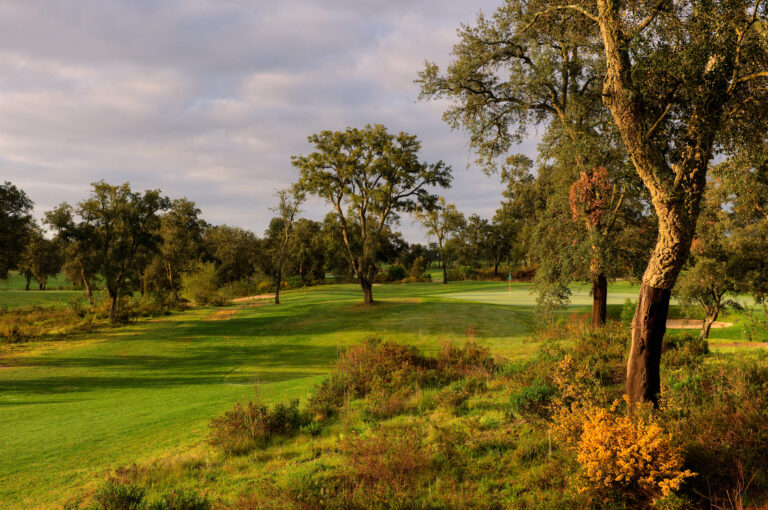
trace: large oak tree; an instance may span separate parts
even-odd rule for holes
[[[483,81],[459,83],[461,95],[473,90],[487,93],[476,96],[483,101],[471,107],[482,109],[485,128],[498,131],[500,140],[511,140],[531,116],[539,119],[567,94],[599,84],[602,104],[609,110],[634,167],[649,192],[658,220],[658,239],[643,277],[638,306],[632,327],[632,344],[627,372],[627,391],[631,399],[656,402],[660,387],[659,365],[671,290],[690,251],[709,165],[717,151],[728,152],[734,144],[752,146],[765,143],[768,114],[768,53],[766,0],[716,2],[709,0],[654,1],[580,0],[574,2],[508,0],[497,13],[498,25],[511,28],[491,37],[472,36],[476,46],[458,46],[479,55],[474,65],[490,68]],[[501,64],[512,70],[513,80],[504,82],[497,75]],[[449,121],[471,112],[466,107],[448,112]],[[424,78],[426,84],[438,74],[428,67]],[[572,69],[577,71],[575,86],[568,86]],[[479,139],[481,151],[488,145],[488,136]],[[543,50],[555,59],[537,58]],[[488,66],[485,62],[496,59],[496,66]],[[551,90],[558,81],[564,86]]]
[[[450,168],[441,161],[430,164],[420,161],[418,157],[421,145],[416,136],[405,133],[390,134],[383,125],[367,125],[364,129],[349,128],[344,131],[323,131],[308,138],[316,150],[306,156],[294,156],[291,161],[300,171],[299,187],[309,194],[318,196],[331,206],[339,222],[346,260],[361,285],[365,303],[373,303],[372,287],[379,263],[377,256],[389,227],[398,221],[401,214],[435,207],[437,196],[429,192],[429,188],[434,186],[447,187],[451,179]]]

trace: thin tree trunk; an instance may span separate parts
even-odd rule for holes
[[[26,285],[25,290],[28,291],[30,290],[31,276],[26,276]]]
[[[700,338],[704,340],[709,338],[711,328],[713,324],[716,320],[719,314],[719,307],[716,307],[711,313],[707,313],[703,322],[702,329],[700,334]]]
[[[591,323],[593,328],[600,327],[606,323],[607,315],[607,279],[604,273],[599,273],[593,278],[592,287],[592,294],[593,298]]]
[[[280,273],[278,273],[278,275],[276,279],[276,287],[274,300],[274,304],[280,304],[279,296],[280,292],[280,288],[281,280],[282,278]]]
[[[366,278],[361,276],[359,280],[361,286],[364,294],[364,304],[373,304],[372,289],[372,282]]]
[[[116,323],[118,314],[118,298],[117,294],[110,291],[109,293],[111,301],[110,306],[109,317],[110,323]]]
[[[93,307],[93,301],[92,290],[90,285],[85,275],[84,269],[81,263],[80,265],[81,271],[81,277],[84,288],[88,297],[89,303]]]
[[[627,369],[627,394],[633,402],[649,401],[657,405],[660,388],[660,362],[662,343],[665,332],[671,293],[670,289],[652,287],[644,282],[641,287],[637,308],[632,324],[632,342]]]
[[[448,283],[447,272],[446,266],[444,258],[442,260],[443,284],[447,284]]]

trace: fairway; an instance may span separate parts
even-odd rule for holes
[[[209,420],[231,406],[234,401],[250,398],[257,383],[266,402],[304,397],[328,370],[340,349],[374,335],[434,351],[445,341],[462,342],[471,337],[497,354],[511,358],[530,355],[537,345],[527,339],[532,331],[534,299],[528,285],[491,282],[456,282],[446,285],[436,283],[377,285],[373,293],[378,302],[374,307],[363,306],[358,285],[325,286],[286,292],[281,306],[265,303],[193,310],[163,318],[135,323],[108,332],[64,342],[30,346],[2,359],[0,366],[0,471],[2,508],[53,507],[65,497],[76,495],[84,485],[94,485],[105,468],[137,462],[204,441]],[[618,284],[609,301],[612,315],[617,315],[625,297],[635,297],[631,286]],[[591,300],[584,289],[576,289],[573,309],[586,311]]]

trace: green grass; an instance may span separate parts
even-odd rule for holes
[[[512,358],[526,356],[536,349],[536,343],[527,340],[535,323],[530,285],[487,282],[453,282],[446,286],[438,283],[375,286],[376,307],[363,307],[358,286],[340,285],[290,291],[281,296],[283,304],[242,307],[229,320],[211,320],[220,309],[197,309],[156,321],[146,321],[70,341],[35,344],[8,352],[0,361],[0,508],[50,507],[96,481],[100,472],[111,466],[142,461],[172,451],[180,451],[206,438],[208,421],[230,407],[234,401],[250,398],[257,382],[266,402],[305,396],[325,375],[340,349],[374,335],[434,351],[445,340],[462,342],[470,336],[496,354]],[[621,282],[611,288],[610,314],[617,315],[626,296],[636,297],[632,287]],[[575,294],[573,307],[566,314],[590,309],[586,286]]]
[[[16,271],[11,271],[7,281],[0,281],[0,307],[6,306],[10,309],[23,308],[34,306],[66,306],[73,297],[82,298],[83,294],[80,290],[73,290],[72,286],[61,274],[49,279],[47,286],[47,290],[43,291],[38,290],[38,286],[34,280],[30,283],[30,291],[25,291],[26,279]]]

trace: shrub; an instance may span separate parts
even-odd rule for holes
[[[258,283],[258,290],[259,294],[264,294],[271,293],[275,291],[275,287],[273,283],[268,280],[264,280]]]
[[[407,386],[413,387],[428,377],[429,369],[433,368],[434,361],[421,355],[416,348],[391,342],[384,342],[378,338],[370,338],[363,343],[344,352],[337,361],[328,378],[315,389],[309,400],[308,407],[311,413],[322,419],[338,412],[347,396],[354,397],[364,397],[371,391],[375,384],[391,391]]]
[[[527,417],[548,418],[551,413],[550,405],[553,397],[556,393],[556,388],[548,384],[541,379],[535,379],[529,386],[525,386],[520,389],[511,396],[511,400],[512,410],[519,415]]]
[[[635,406],[629,416],[617,412],[619,401],[615,401],[609,409],[587,404],[573,407],[560,415],[570,415],[569,419],[579,424],[582,431],[577,441],[567,445],[576,451],[583,482],[580,491],[587,491],[606,501],[613,499],[634,499],[637,503],[646,504],[668,496],[677,491],[686,479],[694,476],[694,472],[683,468],[682,449],[673,443],[671,434],[665,433],[654,417],[645,409]],[[557,430],[562,422],[554,425],[561,438],[569,436]]]
[[[234,408],[223,415],[214,419],[210,424],[211,432],[209,439],[210,444],[223,450],[229,454],[236,455],[245,453],[264,446],[274,437],[292,435],[299,432],[309,421],[305,415],[298,409],[298,400],[294,400],[287,404],[279,403],[271,409],[267,406],[262,404],[257,391],[257,398],[255,402],[250,402],[244,407],[237,402]]]
[[[632,301],[630,298],[626,298],[621,310],[620,318],[622,323],[627,327],[631,326],[631,324],[635,314],[637,306],[637,303]]]
[[[460,279],[465,280],[472,280],[475,276],[476,272],[475,268],[468,266],[460,266],[458,269],[458,275]]]
[[[768,462],[768,429],[765,425],[768,418],[768,367],[763,363],[738,358],[725,360],[717,364],[702,364],[695,371],[671,374],[660,402],[665,421],[672,432],[685,448],[686,467],[701,474],[691,482],[690,497],[700,501],[702,506],[730,506],[738,487],[742,490],[740,497],[746,500],[753,498],[763,502],[768,488],[768,472],[764,469]]]
[[[430,465],[431,457],[426,449],[422,447],[423,432],[415,426],[400,428],[381,428],[369,436],[353,436],[342,442],[340,450],[351,469],[354,480],[368,486],[381,484],[390,489],[403,491],[414,485],[417,475],[427,469]]]
[[[207,498],[203,497],[192,491],[172,489],[162,494],[159,500],[146,505],[146,510],[209,510],[211,505]]]
[[[680,336],[672,337],[667,335],[664,339],[663,352],[661,360],[664,366],[671,369],[679,369],[685,367],[689,369],[693,369],[702,363],[704,356],[709,353],[708,342],[697,335],[686,333]]]
[[[768,341],[768,306],[764,305],[762,313],[754,313],[749,307],[745,307],[746,317],[744,321],[744,332],[748,341],[759,342],[764,342]]]
[[[415,258],[411,267],[409,271],[409,276],[416,279],[421,279],[426,270],[426,266],[423,255]]]
[[[214,263],[199,263],[196,267],[194,271],[183,274],[182,279],[182,295],[187,299],[199,305],[217,304],[223,299],[218,290],[216,269]]]
[[[490,377],[496,368],[496,365],[489,348],[480,346],[476,342],[466,342],[463,347],[458,347],[452,343],[443,343],[441,351],[436,355],[437,369],[448,379],[453,380],[468,376]]]
[[[386,280],[389,281],[399,281],[405,278],[406,274],[405,268],[402,265],[396,264],[387,267]]]
[[[144,495],[144,489],[130,485],[124,485],[110,480],[100,487],[93,496],[96,503],[96,509],[101,510],[140,510]]]
[[[305,286],[305,283],[301,276],[295,275],[297,276],[292,276],[288,278],[287,278],[286,282],[289,288],[293,289],[297,289]]]

